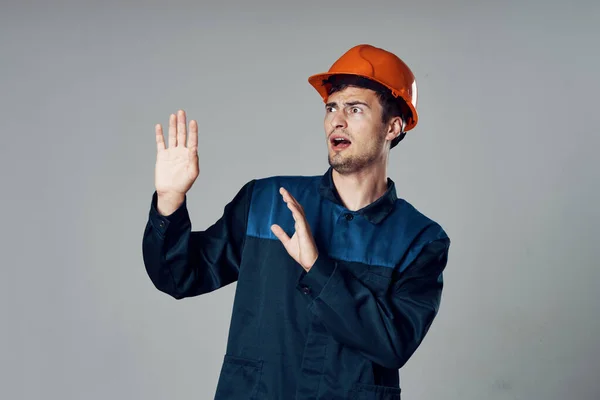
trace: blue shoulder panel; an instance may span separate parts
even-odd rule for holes
[[[312,233],[320,251],[326,250],[329,256],[338,260],[402,269],[406,268],[419,254],[423,246],[433,240],[446,237],[445,233],[439,225],[422,214],[402,198],[397,200],[393,211],[379,224],[375,225],[362,216],[360,211],[351,211],[342,206],[322,197],[319,192],[320,176],[275,176],[256,180],[252,196],[248,220],[247,235],[269,240],[278,240],[271,230],[271,224],[278,224],[291,237],[295,230],[292,214],[279,192],[280,187],[287,189],[303,207]],[[346,214],[352,214],[352,218],[346,218]]]

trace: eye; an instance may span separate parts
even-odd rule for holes
[[[334,107],[330,106],[327,106],[326,108],[326,112],[332,112],[334,111]]]
[[[352,113],[359,113],[363,111],[358,107],[352,107],[351,110]]]

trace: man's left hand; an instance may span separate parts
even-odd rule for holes
[[[275,224],[271,226],[271,230],[282,243],[290,256],[304,268],[308,272],[318,258],[318,251],[305,216],[303,208],[291,194],[282,187],[279,191],[291,212],[295,222],[295,234],[290,238],[279,225]]]

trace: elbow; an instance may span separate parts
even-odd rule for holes
[[[185,298],[187,297],[183,295],[176,292],[175,293],[169,292],[168,295],[176,300],[180,300]]]
[[[421,313],[420,319],[414,318],[415,322],[402,324],[402,328],[398,329],[394,340],[390,341],[390,345],[386,354],[388,355],[384,361],[389,368],[399,369],[403,367],[413,355],[420,346],[429,330],[437,313],[437,304],[429,308],[426,312]]]
[[[182,291],[178,290],[173,278],[168,268],[157,269],[149,268],[147,267],[148,276],[154,287],[159,291],[168,295],[173,298],[178,300],[182,299],[186,297]]]
[[[412,336],[404,335],[397,340],[389,343],[384,352],[380,357],[379,363],[386,368],[395,369],[400,369],[407,363],[421,343],[422,339],[422,335],[416,335]]]
[[[410,354],[402,354],[390,353],[381,358],[378,363],[382,366],[389,369],[398,370],[404,366],[410,357]]]
[[[173,285],[160,279],[155,279],[154,277],[150,276],[150,280],[152,283],[155,289],[176,299],[180,299],[181,297],[177,292],[173,290]]]
[[[175,290],[173,285],[168,283],[166,284],[163,282],[159,282],[153,281],[153,283],[156,289],[161,292],[168,295],[169,296],[174,299],[179,300],[186,298],[187,296],[183,293],[181,291]]]
[[[405,335],[402,341],[394,343],[387,353],[383,361],[382,365],[388,368],[399,369],[405,365],[419,347],[425,336],[429,328],[429,323],[422,332],[416,333],[411,336]]]
[[[392,360],[391,361],[391,368],[396,369],[401,369],[406,363],[410,357],[408,356],[406,357],[396,357]]]

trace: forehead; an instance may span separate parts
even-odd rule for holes
[[[327,102],[343,102],[355,100],[360,100],[365,102],[369,104],[373,104],[376,99],[376,94],[374,90],[368,89],[351,86],[343,89],[334,93],[329,96]]]

